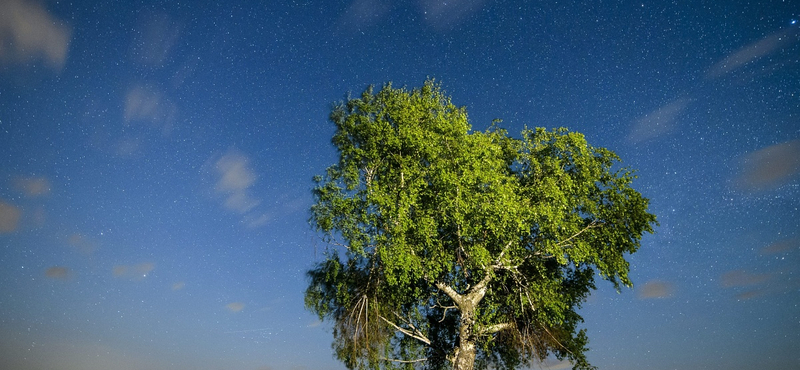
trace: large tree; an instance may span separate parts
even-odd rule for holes
[[[305,294],[306,306],[321,318],[332,322],[335,354],[350,369],[424,368],[429,369],[517,368],[552,355],[570,361],[577,370],[591,368],[585,357],[587,339],[577,310],[594,288],[595,275],[610,281],[617,288],[631,285],[625,256],[638,250],[643,232],[652,232],[656,217],[648,212],[648,200],[631,187],[633,172],[616,164],[620,159],[610,150],[589,146],[583,135],[565,130],[526,129],[515,139],[494,124],[485,132],[471,131],[465,108],[454,106],[437,84],[429,80],[420,88],[409,91],[386,85],[376,94],[371,87],[358,98],[350,98],[334,107],[329,119],[337,126],[332,140],[340,159],[322,176],[316,176],[311,221],[328,243],[325,260],[308,272],[310,283]]]

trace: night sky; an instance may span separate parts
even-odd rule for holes
[[[602,369],[800,369],[800,1],[604,1],[378,0],[222,2],[0,0],[0,368],[13,370],[242,369],[345,369],[332,358],[330,327],[304,309],[305,272],[322,259],[326,245],[308,223],[312,178],[338,159],[330,141],[334,128],[327,118],[332,104],[373,84],[418,87],[429,77],[437,79],[456,105],[467,107],[474,130],[485,130],[496,117],[514,135],[526,127],[564,127],[584,133],[590,144],[611,149],[640,175],[634,187],[648,198],[660,224],[630,259],[634,288],[617,292],[603,280],[581,310],[590,339],[588,361]],[[552,359],[542,369],[563,369],[569,366]]]

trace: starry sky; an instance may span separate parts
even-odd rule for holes
[[[497,117],[513,135],[525,127],[565,127],[584,133],[592,145],[610,148],[639,173],[634,187],[648,197],[661,226],[644,238],[640,251],[630,257],[634,287],[617,292],[603,280],[581,310],[590,339],[588,361],[602,369],[786,369],[800,366],[800,1],[539,1],[479,0],[113,1],[0,0],[0,368],[17,370],[240,369],[250,370],[345,369],[332,358],[330,326],[303,309],[304,273],[323,258],[324,244],[308,223],[312,178],[336,160],[328,114],[332,104],[371,85],[420,86],[428,76],[437,79],[456,105],[467,107],[474,130],[483,130]],[[533,368],[562,369],[569,365],[553,360]]]

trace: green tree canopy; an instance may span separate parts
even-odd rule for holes
[[[550,356],[569,360],[577,370],[591,368],[585,357],[587,339],[577,310],[593,288],[596,274],[612,282],[616,288],[631,285],[625,256],[638,250],[643,232],[652,232],[656,217],[647,212],[648,200],[632,188],[633,171],[615,166],[619,159],[613,151],[588,145],[583,135],[565,130],[525,129],[518,140],[494,125],[485,132],[472,132],[465,108],[455,106],[431,79],[417,90],[398,89],[387,83],[377,94],[371,89],[334,107],[329,119],[337,126],[332,141],[339,153],[339,162],[329,167],[324,176],[316,176],[311,221],[329,243],[325,260],[308,272],[310,284],[305,293],[306,307],[333,325],[335,355],[350,369],[424,368],[429,369],[516,368]]]

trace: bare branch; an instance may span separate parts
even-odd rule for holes
[[[504,255],[510,247],[512,245],[513,241],[509,241],[498,256],[496,260],[495,259],[495,264],[500,264],[501,260],[502,259]]]
[[[427,358],[423,358],[412,360],[405,360],[393,359],[382,357],[381,358],[382,360],[400,363],[415,363],[420,362],[427,361]]]
[[[420,341],[428,345],[432,344],[428,338],[427,338],[413,326],[414,332],[412,332],[399,326],[382,316],[379,316],[381,319],[393,327],[397,330],[404,334]]]
[[[593,220],[591,223],[575,234],[557,244],[559,246],[561,246],[567,243],[589,229],[602,226],[603,222],[597,220]]]
[[[446,316],[447,310],[450,309],[458,309],[458,306],[454,305],[448,306],[443,305],[437,300],[436,304],[430,307],[431,309],[436,308],[440,308],[444,309],[443,315],[441,320],[439,320],[440,323],[444,321]]]

